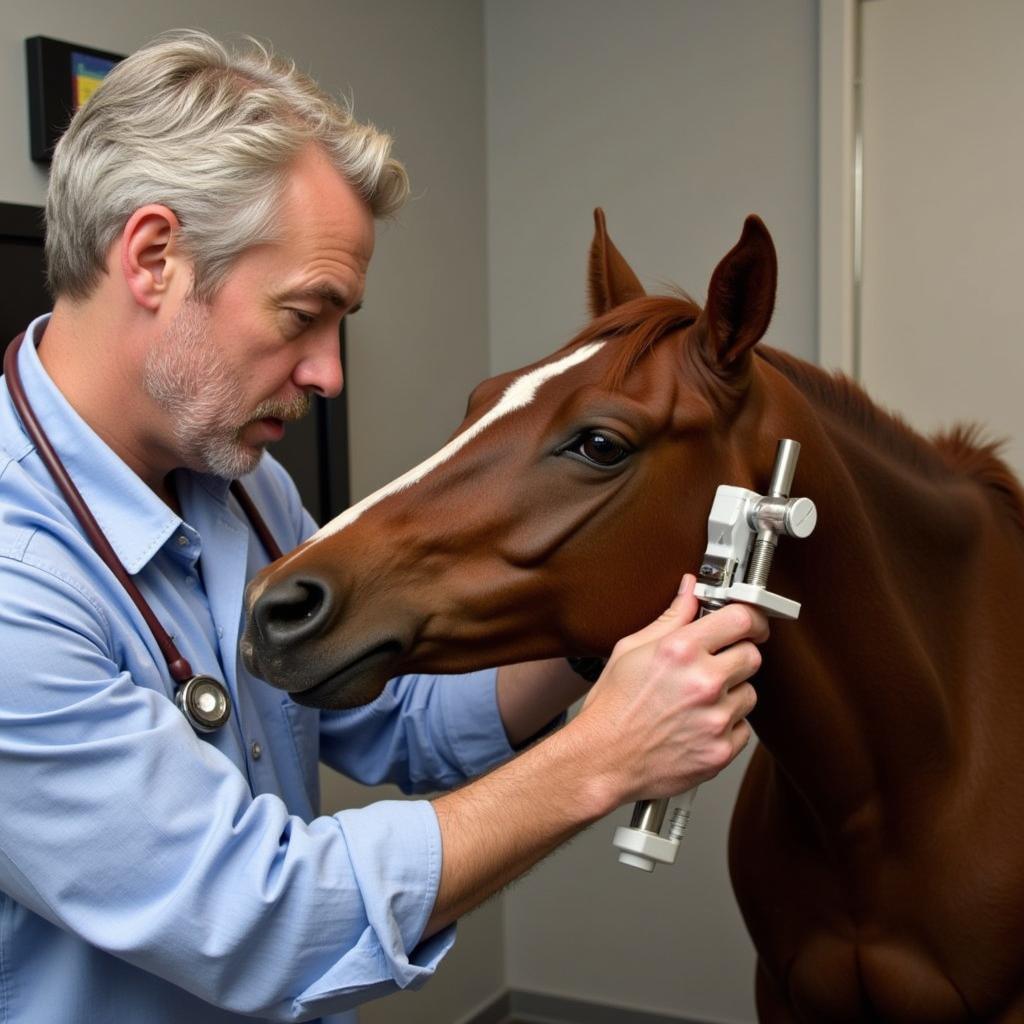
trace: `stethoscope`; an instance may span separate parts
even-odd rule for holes
[[[47,469],[77,518],[91,544],[131,598],[154,635],[176,687],[174,701],[194,730],[201,733],[215,732],[229,721],[231,713],[231,698],[225,685],[212,676],[194,673],[188,661],[183,657],[130,576],[110,544],[52,446],[27,399],[17,366],[17,355],[25,335],[23,331],[9,346],[3,360],[3,369],[14,406]],[[282,553],[250,497],[239,482],[231,481],[230,488],[272,560],[280,559]]]

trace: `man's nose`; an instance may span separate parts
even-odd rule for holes
[[[336,330],[324,332],[324,337],[316,339],[316,344],[312,345],[296,367],[293,378],[296,385],[306,391],[311,391],[326,398],[333,398],[340,394],[344,383],[339,332]]]

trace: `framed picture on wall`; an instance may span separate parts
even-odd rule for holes
[[[28,81],[31,158],[36,162],[49,164],[57,141],[75,112],[87,101],[106,75],[123,57],[117,54],[37,35],[25,40]]]

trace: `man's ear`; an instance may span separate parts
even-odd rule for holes
[[[603,209],[598,208],[594,210],[595,231],[590,250],[588,282],[589,307],[592,318],[596,318],[625,302],[646,295],[645,290],[633,271],[608,236]]]
[[[775,250],[769,232],[759,217],[747,216],[739,242],[723,258],[712,275],[706,307],[698,323],[699,331],[709,360],[715,367],[726,368],[736,365],[743,357],[765,334],[773,312],[777,281],[777,262]]]
[[[135,211],[127,221],[120,239],[120,262],[122,274],[129,291],[137,304],[155,313],[179,276],[191,272],[190,264],[185,260],[180,241],[180,222],[172,210],[162,205],[150,204]]]

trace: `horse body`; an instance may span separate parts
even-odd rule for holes
[[[820,528],[802,543],[782,545],[770,586],[804,605],[799,623],[777,625],[765,651],[752,723],[760,740],[739,794],[730,840],[730,867],[737,898],[758,953],[757,1001],[763,1021],[1024,1022],[1024,778],[1015,755],[1024,715],[1024,693],[1016,681],[1024,656],[1024,636],[1014,613],[1024,606],[1024,506],[1017,483],[990,451],[953,436],[932,446],[874,407],[858,390],[778,351],[754,348],[767,327],[774,299],[776,258],[765,228],[754,218],[713,275],[705,310],[682,298],[649,298],[610,241],[599,216],[590,265],[593,325],[554,357],[478,387],[457,437],[437,457],[354,509],[253,583],[243,650],[253,669],[304,702],[348,706],[372,699],[391,675],[414,670],[458,671],[555,655],[606,654],[618,638],[643,626],[667,605],[681,570],[699,565],[712,497],[719,482],[763,489],[780,436],[803,445],[794,488],[817,502]]]
[[[766,651],[752,723],[761,742],[744,777],[730,836],[730,869],[737,898],[759,955],[758,1004],[762,1021],[876,1020],[918,1022],[1024,1020],[1024,844],[1024,776],[1016,765],[1024,697],[1016,683],[1024,647],[1015,612],[1024,606],[1024,534],[1001,489],[1010,478],[990,457],[952,440],[942,455],[823,375],[769,352],[756,367],[772,381],[777,437],[798,427],[802,441],[798,488],[815,500],[823,528],[817,536],[779,551],[773,587],[804,602],[799,628],[777,627]],[[803,387],[787,403],[787,367]]]

